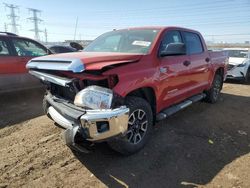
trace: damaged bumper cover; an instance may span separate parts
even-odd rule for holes
[[[109,138],[123,134],[127,131],[128,125],[129,108],[122,106],[118,108],[113,109],[97,110],[91,110],[80,108],[68,102],[55,97],[48,93],[45,97],[46,102],[47,100],[48,106],[47,113],[57,124],[66,129],[66,130],[63,134],[63,138],[66,144],[80,150],[75,142],[75,137],[77,133],[82,133],[81,135],[87,140],[93,142],[105,140]]]

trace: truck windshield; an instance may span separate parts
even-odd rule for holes
[[[155,38],[159,31],[160,30],[154,29],[135,29],[133,30],[121,30],[109,32],[104,34],[100,36],[87,46],[84,50],[84,51],[89,52],[113,52],[130,53],[134,53],[147,54]]]
[[[247,58],[249,53],[250,53],[250,52],[249,52],[246,50],[228,50],[228,53],[229,57],[234,57],[243,58]]]

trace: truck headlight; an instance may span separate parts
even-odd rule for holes
[[[113,95],[113,94],[112,90],[103,87],[97,86],[90,86],[86,88],[77,93],[74,100],[74,104],[77,106],[83,107],[87,107],[93,109],[109,109],[111,106]]]
[[[244,62],[238,65],[237,67],[244,67],[245,66],[247,62],[245,60]]]

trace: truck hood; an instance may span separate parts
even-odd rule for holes
[[[115,65],[125,63],[137,62],[138,61],[142,58],[143,54],[123,53],[98,52],[77,52],[73,53],[56,54],[40,57],[34,58],[27,63],[26,68],[31,69],[35,69],[56,70],[71,71],[76,73],[81,72],[85,70],[99,70],[107,66]]]

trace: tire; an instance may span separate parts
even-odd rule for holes
[[[125,102],[127,106],[130,110],[128,130],[126,134],[124,136],[115,138],[115,139],[108,141],[109,146],[114,150],[124,155],[130,155],[135,153],[142,149],[148,140],[152,131],[153,121],[153,115],[151,107],[147,101],[141,98],[137,97],[134,97],[130,96],[132,97],[127,97]]]
[[[213,81],[212,86],[209,90],[205,91],[206,95],[205,101],[209,103],[216,103],[218,100],[220,96],[220,92],[222,88],[223,82],[222,76],[218,74],[216,74]]]
[[[45,116],[46,114],[48,118],[52,119],[48,113],[47,113],[49,106],[50,106],[45,97],[44,96],[42,105]]]

